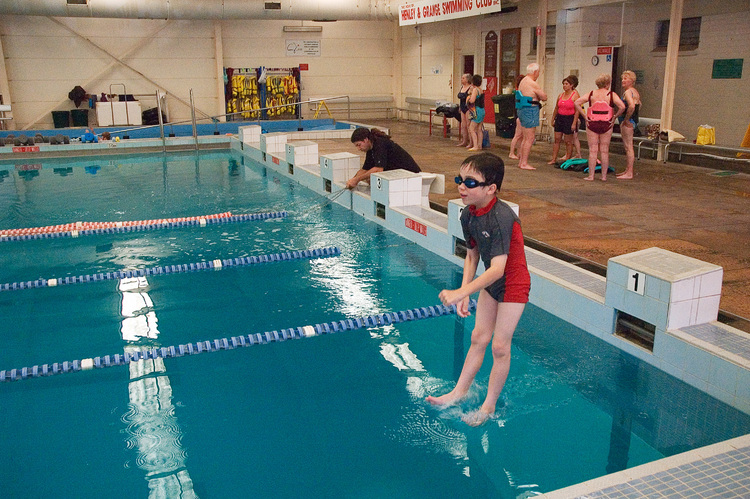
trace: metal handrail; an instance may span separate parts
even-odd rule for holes
[[[274,109],[288,107],[290,104],[265,107],[256,109],[223,114],[212,116],[205,118],[195,118],[195,109],[192,100],[192,88],[191,90],[191,119],[172,122],[168,125],[174,125],[192,123],[195,137],[197,142],[197,132],[195,128],[196,121],[209,120],[215,123],[218,123],[218,118],[232,116],[250,112],[257,113]],[[347,95],[315,99],[311,99],[294,103],[295,106],[305,104],[342,99],[347,99],[347,119],[351,120],[351,98]],[[148,129],[160,126],[161,140],[165,140],[161,115],[160,106],[158,102],[158,89],[157,92],[157,104],[160,125],[149,125],[137,127],[131,127],[127,129],[114,131],[110,133],[122,133],[130,131]],[[299,116],[298,121],[301,125],[302,118]],[[252,121],[262,122],[260,118]]]

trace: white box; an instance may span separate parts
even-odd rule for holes
[[[301,141],[290,142],[286,144],[286,161],[291,164],[298,165],[313,165],[318,164],[319,160],[318,155],[318,145],[316,142],[305,140],[299,140]]]
[[[96,108],[97,122],[99,126],[130,125],[142,125],[141,105],[139,101],[128,101],[126,102],[96,102]]]
[[[358,155],[345,152],[340,153],[336,153],[320,156],[321,177],[332,182],[345,182],[354,176],[360,168],[360,159]]]
[[[381,204],[393,207],[399,207],[406,206],[413,198],[415,206],[421,203],[421,196],[422,180],[421,175],[401,169],[374,173],[370,176],[370,182],[371,198],[375,201]]]
[[[668,330],[715,321],[718,316],[723,271],[722,267],[655,247],[609,259],[608,268],[607,293],[605,303],[609,306],[650,323],[659,328]],[[625,289],[625,294],[614,292],[616,287]],[[638,283],[638,290],[633,290],[634,282]],[[651,290],[659,290],[658,294]],[[608,292],[612,286],[613,292]]]

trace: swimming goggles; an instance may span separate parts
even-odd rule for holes
[[[491,184],[484,182],[480,182],[474,178],[470,178],[464,179],[460,176],[456,176],[454,180],[457,185],[465,184],[466,188],[472,189],[480,186],[487,186]]]

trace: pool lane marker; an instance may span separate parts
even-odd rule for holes
[[[7,283],[0,284],[0,292],[75,284],[124,279],[128,278],[191,272],[213,269],[218,270],[229,267],[236,267],[301,259],[320,258],[338,256],[342,253],[338,247],[324,247],[326,248],[300,250],[256,256],[242,257],[230,259],[207,261],[185,264],[160,266],[143,269],[118,271],[60,278],[42,279],[31,281]]]
[[[287,211],[232,215],[230,211],[225,213],[188,217],[172,218],[141,221],[109,222],[79,222],[62,225],[20,229],[0,230],[0,242],[69,237],[75,238],[80,236],[123,233],[193,226],[205,227],[210,224],[219,224],[262,220],[287,217]]]
[[[63,362],[0,371],[0,383],[75,372],[124,365],[142,360],[161,359],[180,357],[208,352],[215,352],[295,339],[309,338],[326,334],[369,328],[442,316],[456,313],[456,306],[437,305],[352,319],[346,319],[327,323],[303,326],[241,336],[203,341],[166,347],[152,348],[145,350]],[[475,310],[477,301],[472,299],[469,304],[469,311]]]

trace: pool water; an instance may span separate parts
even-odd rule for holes
[[[465,404],[441,411],[424,403],[424,396],[448,390],[458,378],[474,320],[446,316],[296,340],[1,384],[0,487],[3,497],[195,497],[527,497],[750,432],[750,418],[531,305],[526,309],[514,339],[511,371],[496,418],[478,429],[465,426],[459,418],[482,402],[492,359],[488,357]],[[460,268],[232,152],[207,153],[44,162],[33,169],[0,166],[0,229],[60,224],[77,221],[120,221],[203,215],[230,211],[236,214],[288,210],[287,218],[118,234],[0,243],[0,283],[258,255],[331,246],[341,248],[341,256],[149,277],[144,287],[110,281],[56,287],[0,292],[0,370],[282,329],[438,304],[438,291],[460,282]]]

